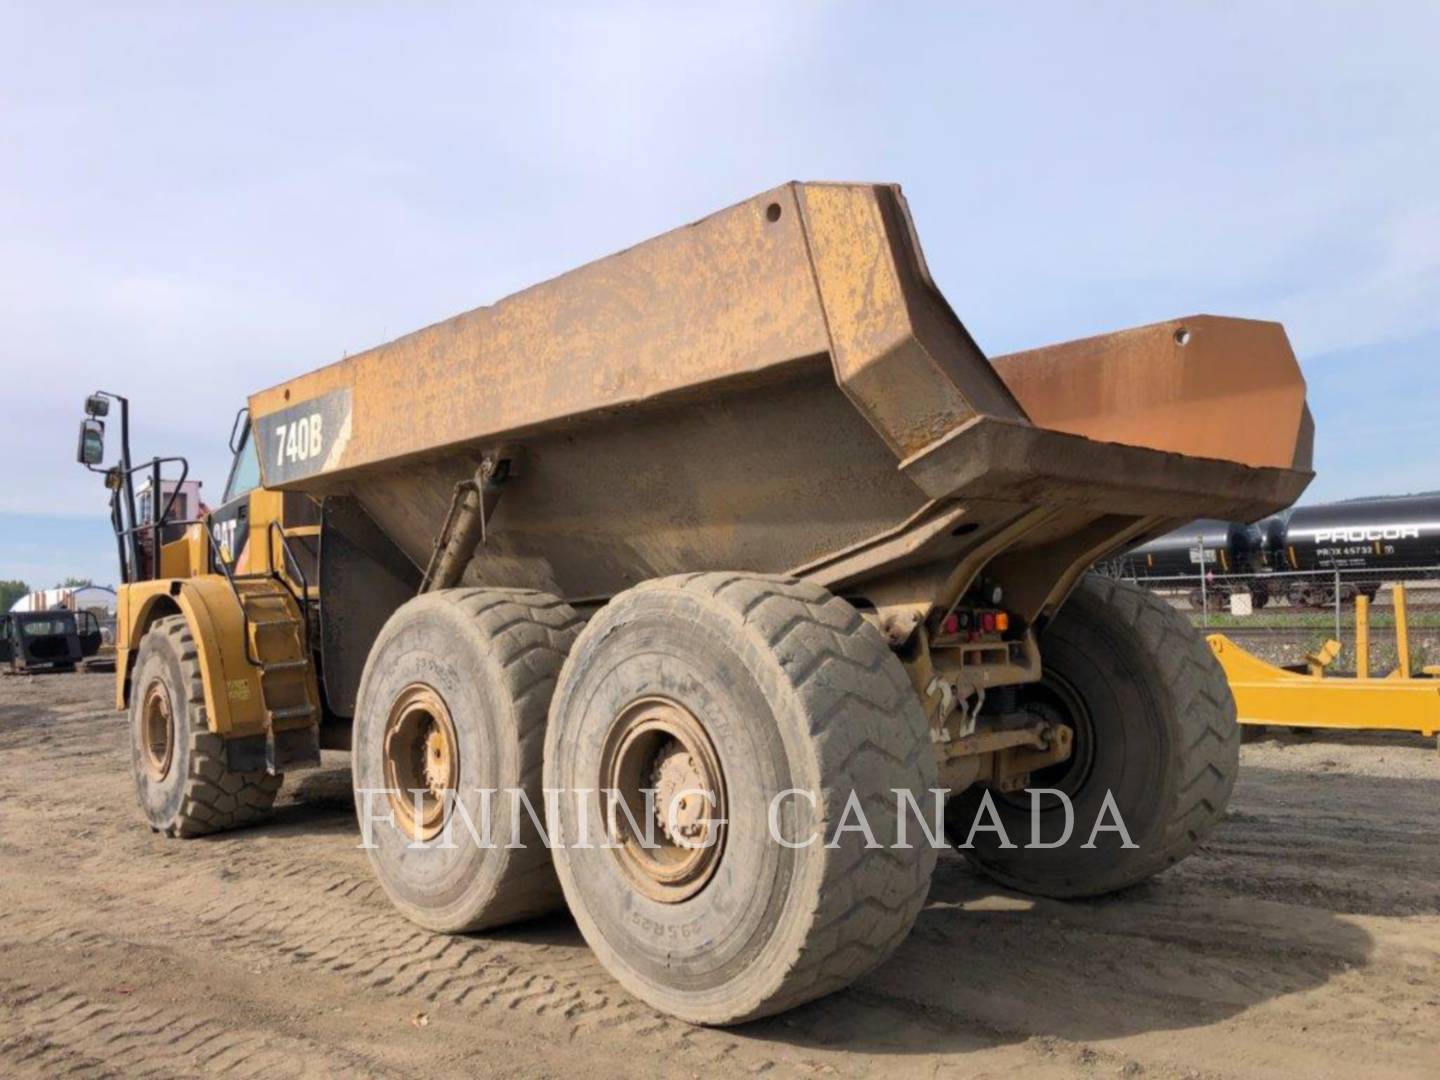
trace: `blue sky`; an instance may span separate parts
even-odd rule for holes
[[[1317,419],[1317,478],[1307,500],[1440,487],[1434,420],[1440,401],[1440,4],[794,4],[755,5],[4,4],[0,56],[0,461],[0,575],[43,585],[70,574],[112,580],[114,559],[99,484],[73,464],[74,429],[83,395],[97,387],[128,393],[135,403],[137,452],[186,453],[213,500],[223,484],[229,421],[248,392],[513,291],[790,179],[892,179],[905,185],[935,277],[980,344],[993,354],[1200,311],[1284,320],[1305,370]]]

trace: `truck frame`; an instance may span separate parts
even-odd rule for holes
[[[131,462],[125,399],[93,394],[82,429],[80,460],[107,475],[121,554],[116,704],[130,713],[137,789],[151,827],[181,837],[259,820],[289,769],[315,764],[323,747],[350,749],[358,813],[374,870],[397,908],[439,933],[492,928],[566,904],[604,965],[640,999],[691,1022],[726,1024],[774,1013],[846,986],[894,951],[924,903],[937,853],[930,843],[899,844],[909,813],[942,792],[950,839],[997,881],[1044,896],[1091,896],[1136,883],[1189,853],[1222,815],[1239,760],[1234,702],[1207,644],[1165,603],[1131,586],[1086,575],[1090,565],[1201,515],[1251,521],[1293,502],[1309,480],[1312,427],[1300,372],[1279,324],[1200,315],[988,360],[932,282],[905,201],[895,185],[790,183],[563,276],[252,395],[231,436],[236,461],[220,507],[194,520],[136,519],[132,477],[186,468],[178,458]],[[1071,836],[1064,824],[1110,805],[1129,825],[1124,838]],[[1034,799],[1048,848],[1018,847],[968,825],[980,815],[1026,835]],[[112,401],[121,405],[121,461],[103,467],[104,423]],[[507,844],[445,843],[482,814]],[[859,805],[869,833],[839,828]]]

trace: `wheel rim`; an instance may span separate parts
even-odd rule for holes
[[[425,684],[411,684],[400,693],[392,705],[385,726],[383,744],[385,784],[398,827],[415,841],[429,840],[443,831],[451,802],[445,795],[458,789],[460,764],[459,745],[453,721],[441,696]]]
[[[624,707],[612,723],[602,751],[599,781],[610,848],[626,874],[644,896],[663,903],[678,903],[699,893],[711,879],[722,858],[728,813],[725,783],[719,759],[703,725],[687,708],[668,698],[647,697]],[[647,801],[646,788],[656,791],[652,801]]]
[[[152,781],[161,782],[169,773],[173,763],[175,743],[173,724],[173,712],[168,691],[163,681],[156,678],[148,685],[142,702],[140,732],[140,741],[147,772]]]

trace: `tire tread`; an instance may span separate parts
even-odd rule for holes
[[[1181,738],[1181,771],[1159,843],[1132,863],[1132,876],[1137,882],[1187,857],[1210,833],[1223,816],[1238,775],[1241,736],[1234,699],[1228,683],[1206,640],[1176,608],[1154,593],[1122,581],[1091,575],[1082,584],[1103,602],[1133,609],[1132,623],[1146,649],[1161,662],[1169,680]]]
[[[145,634],[148,641],[153,634],[175,653],[180,665],[184,685],[175,689],[186,693],[188,729],[184,734],[189,743],[189,769],[184,781],[185,793],[176,818],[163,832],[170,837],[190,838],[247,826],[267,817],[283,782],[282,774],[230,771],[225,764],[223,738],[209,730],[204,697],[204,686],[194,637],[183,614],[160,617]]]
[[[849,791],[854,790],[883,847],[868,850],[849,836],[836,848],[826,848],[821,883],[807,916],[808,930],[775,991],[748,1012],[723,1021],[731,1024],[780,1012],[846,987],[888,958],[909,932],[928,895],[937,852],[924,842],[903,853],[886,848],[885,833],[895,823],[896,788],[910,789],[921,802],[937,781],[937,767],[926,721],[908,677],[881,634],[849,603],[814,584],[779,576],[706,573],[653,580],[636,589],[699,594],[719,603],[773,654],[784,682],[774,690],[795,697],[819,757],[824,799],[822,826],[827,835],[842,813]]]
[[[490,644],[505,688],[514,703],[518,722],[516,735],[521,756],[520,784],[540,815],[544,814],[542,783],[544,740],[551,697],[566,657],[585,620],[566,603],[553,595],[537,590],[485,587],[461,587],[428,593],[451,605],[473,623]],[[539,916],[563,906],[563,896],[554,874],[550,851],[539,841],[527,819],[523,847],[510,851],[503,885],[482,915],[457,932],[498,926]]]

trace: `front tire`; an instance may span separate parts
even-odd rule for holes
[[[897,788],[908,793],[928,816],[937,767],[918,697],[881,635],[850,605],[819,587],[786,579],[713,573],[654,580],[619,596],[595,617],[577,641],[555,694],[546,746],[546,787],[563,792],[551,819],[557,872],[575,921],[601,962],[630,992],[660,1010],[695,1023],[728,1024],[770,1015],[845,987],[888,957],[907,935],[927,895],[936,853],[912,820],[908,848],[895,850]],[[687,781],[715,798],[704,821],[661,820],[652,850],[629,832],[618,809],[612,834],[600,790],[614,786],[630,806],[635,784],[653,784],[678,808]],[[836,832],[853,792],[879,846],[870,850],[859,831]],[[789,848],[771,836],[773,823]]]
[[[152,829],[172,837],[193,837],[249,825],[263,819],[269,813],[284,778],[279,774],[231,771],[225,764],[223,737],[209,730],[204,701],[204,688],[196,644],[183,614],[156,619],[141,641],[132,680],[130,719],[133,770],[140,805]]]
[[[1204,639],[1168,602],[1132,585],[1092,575],[1084,579],[1040,640],[1044,680],[1021,691],[1022,707],[1073,727],[1073,751],[1070,760],[1032,775],[1029,787],[1064,791],[1074,807],[1074,830],[1067,843],[1051,848],[1030,847],[1032,824],[1030,797],[989,793],[1012,848],[993,831],[976,830],[965,857],[1000,883],[1024,892],[1059,898],[1098,896],[1138,883],[1190,854],[1222,817],[1238,773],[1241,737],[1234,701],[1223,672]],[[950,800],[951,839],[963,845],[978,817],[988,823],[981,804],[988,789],[976,787]],[[1064,815],[1060,799],[1047,795],[1041,804],[1040,840],[1053,843],[1063,835]],[[1134,848],[1125,848],[1119,832],[1098,832],[1092,848],[1085,848],[1110,792]],[[1106,812],[1105,824],[1114,824],[1114,813]]]

